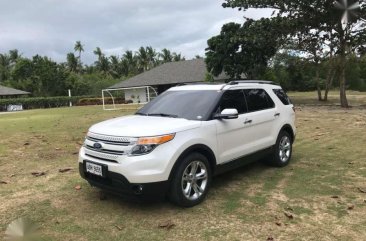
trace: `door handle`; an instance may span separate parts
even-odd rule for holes
[[[252,120],[245,120],[244,124],[248,124],[252,123]]]
[[[280,116],[280,113],[277,113],[273,116],[278,117]]]

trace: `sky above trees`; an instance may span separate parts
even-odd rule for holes
[[[82,41],[85,51],[83,59],[85,63],[90,64],[95,61],[94,49],[97,45],[108,55],[113,54],[120,55],[127,50],[136,50],[140,46],[148,45],[158,49],[169,48],[176,52],[181,53],[189,59],[198,54],[203,56],[209,38],[219,33],[223,24],[229,22],[243,23],[243,13],[233,9],[223,9],[221,5],[223,1],[202,0],[198,1],[194,0],[153,0],[110,0],[100,1],[78,0],[18,0],[16,1],[0,1],[0,52],[6,52],[11,49],[18,49],[24,56],[29,57],[37,54],[46,55],[59,62],[64,61],[67,53],[73,51],[75,41]],[[257,18],[270,15],[271,10],[254,10],[246,13],[247,17]]]

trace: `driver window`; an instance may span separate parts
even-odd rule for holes
[[[247,112],[247,109],[244,94],[242,90],[227,90],[223,95],[220,101],[219,107],[217,111],[217,113],[221,113],[224,109],[237,109],[237,110],[239,114],[243,114]]]

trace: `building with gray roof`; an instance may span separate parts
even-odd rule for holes
[[[206,65],[204,59],[196,59],[190,60],[176,62],[172,62],[166,63],[121,82],[114,85],[109,88],[110,89],[129,88],[134,87],[151,86],[155,88],[159,94],[171,87],[177,85],[182,84],[204,82],[207,76],[207,72]],[[214,77],[214,81],[223,82],[229,79],[228,75],[222,74],[217,77]]]
[[[20,90],[15,89],[3,86],[0,85],[0,98],[14,98],[30,94],[31,93],[27,92]]]

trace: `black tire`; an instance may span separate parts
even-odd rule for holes
[[[212,173],[207,157],[199,153],[194,152],[188,155],[182,159],[175,170],[172,177],[170,190],[169,197],[172,202],[179,206],[186,207],[192,207],[202,202],[205,198],[209,189],[211,183]],[[192,170],[195,165],[196,162],[197,167],[196,172],[200,171],[194,178],[186,175],[188,172],[192,173]],[[201,173],[206,173],[207,177],[208,178],[196,179],[200,174],[203,178],[205,176]],[[188,189],[190,194],[186,194],[183,192],[184,186],[188,193]],[[188,182],[191,182],[191,190],[188,186]],[[191,199],[186,196],[192,195]],[[186,177],[183,180],[183,174]],[[200,192],[202,189],[202,193]],[[197,188],[200,187],[201,189]],[[189,180],[186,179],[189,178]],[[195,186],[195,188],[192,187]],[[201,188],[204,187],[204,189]]]
[[[286,131],[281,131],[278,136],[277,139],[272,155],[268,158],[267,163],[268,164],[275,167],[284,167],[288,165],[291,159],[292,155],[292,147],[293,141],[291,135]],[[288,150],[281,148],[281,145],[285,142],[289,144]]]

